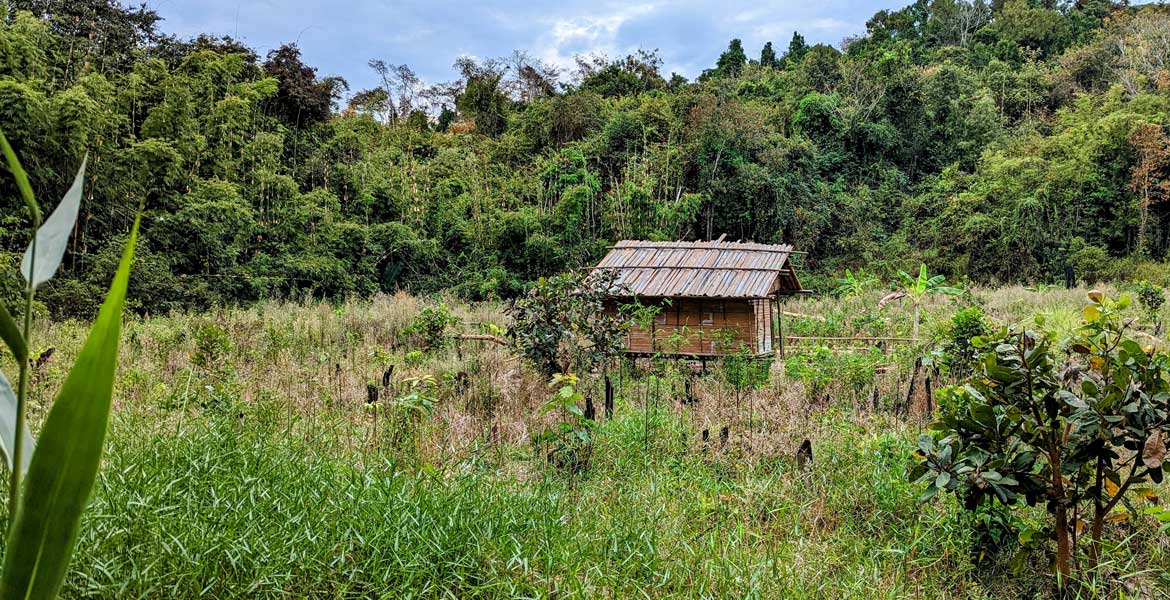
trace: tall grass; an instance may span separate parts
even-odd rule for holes
[[[705,459],[682,443],[665,445],[653,459],[643,462],[637,415],[630,414],[605,425],[594,468],[572,486],[556,474],[524,480],[510,478],[489,455],[443,474],[401,470],[390,457],[359,460],[285,435],[276,406],[261,406],[243,415],[208,416],[176,437],[136,416],[119,419],[96,499],[86,515],[75,568],[67,584],[70,595],[127,598],[188,597],[542,597],[550,595],[645,597],[904,597],[910,595],[945,596],[962,589],[972,566],[963,551],[965,539],[950,510],[920,510],[900,470],[910,449],[894,437],[853,429],[831,430],[819,441],[816,467],[804,472],[785,459],[743,463],[728,457]],[[672,418],[663,428],[674,433],[687,430],[687,422]]]
[[[496,345],[473,342],[434,351],[415,361],[399,335],[426,301],[399,295],[334,305],[263,304],[253,308],[146,318],[128,322],[107,454],[64,592],[65,597],[128,598],[445,598],[584,597],[986,598],[1043,596],[1053,589],[1041,554],[1013,566],[1014,544],[984,557],[973,550],[977,524],[950,499],[923,504],[904,473],[922,423],[889,414],[888,407],[905,393],[903,371],[895,367],[874,376],[880,402],[832,383],[827,406],[813,402],[803,384],[776,372],[767,384],[737,391],[716,368],[696,384],[697,404],[684,404],[685,365],[668,363],[607,371],[618,391],[615,417],[600,420],[589,467],[575,473],[550,465],[534,439],[558,419],[539,410],[549,393],[546,383]],[[1128,542],[1110,550],[1111,559],[1136,594],[1154,594],[1170,562],[1169,544],[1141,522],[1124,525]],[[36,425],[80,343],[82,324],[42,323],[35,339],[57,351],[36,373],[30,415]],[[818,335],[850,335],[853,319],[864,321],[869,335],[895,335],[912,324],[895,307],[878,314],[861,301],[802,301],[799,310],[842,325]],[[393,398],[405,393],[407,377],[433,377],[433,413],[394,425]],[[1046,307],[1042,292],[979,290],[992,316],[1028,316],[1029,307]],[[498,306],[449,303],[465,323],[502,322]],[[366,407],[367,385],[377,386],[390,364],[396,368],[379,410]],[[930,301],[925,307],[924,330],[941,327],[954,304]],[[602,403],[601,374],[583,377],[582,392]],[[814,461],[802,468],[793,456],[804,439],[812,442]],[[723,448],[718,431],[727,426],[730,438]],[[1039,522],[1043,510],[1021,515]],[[461,390],[458,372],[470,380]]]

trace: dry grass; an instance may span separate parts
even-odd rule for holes
[[[611,367],[618,398],[614,419],[600,419],[589,469],[570,473],[549,466],[533,437],[555,426],[559,416],[539,410],[550,394],[547,384],[497,344],[465,342],[425,354],[403,342],[402,332],[427,302],[404,294],[336,305],[269,303],[245,309],[138,319],[127,323],[110,450],[68,595],[99,597],[365,597],[387,593],[431,597],[453,596],[990,598],[1032,596],[1052,589],[1041,565],[1023,578],[1011,574],[1007,555],[979,561],[969,553],[973,523],[950,499],[921,506],[904,473],[921,422],[890,410],[904,401],[909,371],[906,351],[890,354],[864,388],[836,380],[814,390],[776,364],[766,385],[737,389],[718,365],[695,382],[696,403],[685,403],[686,364],[664,361],[647,370]],[[875,298],[800,300],[786,308],[825,319],[785,325],[819,335],[904,335],[910,326],[905,306],[873,310]],[[82,324],[41,323],[35,337],[38,351],[53,347],[56,353],[37,370],[33,410],[36,424],[81,343]],[[1000,320],[1024,320],[1038,310],[1077,309],[1084,293],[1004,288],[973,293],[989,314]],[[1164,579],[1170,547],[1139,524],[1115,554],[1116,566],[1147,590]],[[505,321],[499,305],[447,303],[469,331]],[[957,301],[932,298],[925,308],[925,331],[937,338]],[[418,380],[430,380],[431,412],[404,410],[402,401]],[[601,414],[603,374],[583,374],[582,392],[593,397]],[[805,439],[812,443],[814,461],[802,469],[794,454]],[[378,388],[377,408],[367,404],[368,385]],[[382,375],[393,365],[392,385],[382,388]]]

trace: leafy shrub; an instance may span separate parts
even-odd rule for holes
[[[1078,541],[1087,547],[1090,569],[1099,563],[1106,521],[1130,519],[1129,507],[1145,482],[1161,483],[1170,427],[1170,355],[1141,346],[1126,335],[1129,324],[1120,314],[1131,302],[1125,294],[1115,301],[1091,291],[1082,329],[1058,351],[1046,333],[1003,327],[985,341],[981,372],[959,387],[949,388],[951,410],[942,411],[941,419],[930,427],[935,434],[919,436],[919,463],[910,476],[926,486],[923,501],[942,491],[958,494],[969,511],[989,502],[1009,506],[1045,504],[1053,519],[1058,585],[1068,585],[1075,564]],[[1088,524],[1088,534],[1077,536],[1076,514]]]
[[[845,353],[835,354],[826,346],[820,346],[811,352],[792,356],[786,360],[786,373],[810,387],[814,395],[835,383],[841,390],[857,393],[874,383],[878,365],[885,361],[885,356],[881,350],[875,348],[866,353]]]
[[[515,300],[507,310],[511,318],[508,334],[525,358],[547,376],[575,371],[587,372],[600,361],[619,352],[622,347],[622,332],[628,328],[627,307],[609,303],[615,287],[615,273],[600,270],[592,275],[566,274],[537,280],[525,297]]]
[[[1143,280],[1134,285],[1134,290],[1140,303],[1145,311],[1148,318],[1152,321],[1156,321],[1158,312],[1166,301],[1164,288],[1153,284],[1145,280]]]
[[[450,309],[444,304],[440,303],[434,306],[423,308],[410,325],[403,329],[403,333],[414,346],[420,347],[426,351],[433,351],[447,346],[451,341],[447,334],[448,328],[456,326],[462,322],[451,313]]]
[[[989,322],[981,309],[976,306],[972,306],[956,311],[952,317],[944,352],[945,356],[944,363],[955,372],[965,372],[970,369],[981,352],[971,340],[990,334],[991,328]]]
[[[771,361],[760,359],[753,354],[750,348],[745,345],[741,345],[740,349],[725,356],[722,361],[722,368],[720,372],[725,383],[739,390],[758,388],[767,384],[770,374]]]
[[[559,413],[561,418],[556,427],[545,431],[533,439],[533,443],[544,449],[548,462],[558,467],[574,473],[588,468],[593,448],[593,435],[596,425],[594,421],[586,418],[580,404],[584,400],[578,389],[579,380],[575,374],[555,374],[549,386],[553,393],[543,407],[544,414]]]
[[[214,323],[207,323],[197,330],[195,338],[195,351],[192,357],[192,364],[202,368],[214,368],[218,366],[225,360],[232,350],[232,343],[229,335],[225,329]]]
[[[1067,257],[1067,263],[1073,268],[1076,275],[1083,282],[1091,283],[1111,278],[1115,275],[1112,266],[1113,262],[1106,249],[1085,243],[1078,238],[1075,242],[1075,247]]]

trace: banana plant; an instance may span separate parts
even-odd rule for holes
[[[855,275],[848,267],[845,271],[845,276],[836,280],[839,285],[833,290],[834,295],[846,298],[850,298],[860,296],[866,289],[879,282],[878,278],[866,272],[864,268],[860,268]]]
[[[71,187],[49,217],[43,220],[27,176],[12,148],[0,132],[0,147],[25,203],[33,227],[32,239],[20,265],[25,281],[21,326],[0,302],[0,337],[16,359],[18,374],[15,390],[0,373],[0,447],[10,472],[9,521],[0,584],[0,598],[49,599],[58,597],[79,532],[81,515],[94,484],[100,464],[112,398],[122,315],[138,228],[138,219],[134,224],[114,280],[80,353],[55,399],[35,442],[25,418],[30,372],[29,355],[33,301],[37,289],[56,274],[79,211],[86,161],[82,162]]]
[[[919,335],[921,305],[928,296],[936,294],[955,295],[962,293],[961,289],[945,285],[945,276],[939,275],[929,276],[926,264],[922,263],[917,277],[914,277],[903,271],[898,272],[902,282],[902,288],[884,297],[879,303],[879,308],[890,302],[904,298],[908,298],[913,305],[913,324],[912,337],[917,339]]]

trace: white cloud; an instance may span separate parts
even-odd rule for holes
[[[542,60],[566,70],[571,70],[575,65],[573,57],[579,54],[602,54],[616,56],[624,54],[634,49],[618,47],[618,33],[622,25],[631,20],[653,12],[658,7],[651,3],[622,6],[602,15],[558,17],[544,21],[549,25],[546,32],[540,35],[534,44],[533,53]]]

